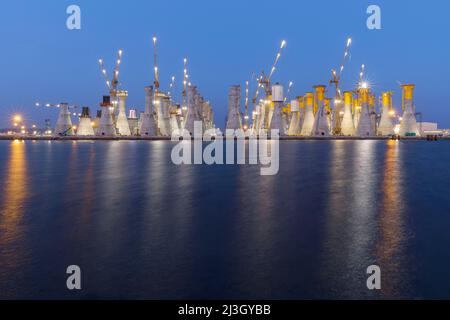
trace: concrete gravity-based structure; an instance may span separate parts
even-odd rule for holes
[[[61,103],[59,106],[60,109],[55,129],[55,135],[67,135],[69,136],[74,134],[73,131],[72,127],[71,114],[69,110],[69,107],[67,103]]]
[[[90,116],[90,112],[88,107],[83,107],[81,117],[80,117],[78,126],[77,131],[77,136],[94,136],[95,134]]]
[[[381,118],[378,127],[377,131],[377,135],[383,136],[387,136],[395,134],[394,133],[394,126],[392,120],[391,114],[392,106],[392,93],[390,92],[383,92],[382,95],[382,103]]]
[[[314,110],[314,95],[312,92],[308,92],[305,96],[305,108],[303,122],[301,129],[301,135],[304,136],[311,136],[313,128],[314,128],[315,117]]]
[[[375,132],[372,123],[369,107],[369,98],[370,88],[360,88],[358,91],[360,98],[361,106],[358,124],[356,130],[356,135],[361,137],[365,137],[374,136]]]
[[[116,119],[116,127],[118,135],[123,136],[130,136],[131,132],[130,128],[126,114],[126,99],[128,95],[128,92],[124,90],[121,90],[116,92],[116,96],[118,100],[118,113]]]
[[[196,92],[196,86],[190,86],[188,87],[187,100],[187,108],[186,115],[184,123],[184,129],[187,130],[192,136],[194,133],[194,122],[198,120],[196,116],[195,98]]]
[[[403,93],[402,103],[403,107],[403,115],[400,124],[399,136],[420,136],[420,132],[417,123],[415,113],[415,108],[413,98],[413,96],[415,85],[411,84],[402,85]]]
[[[274,108],[271,120],[270,121],[270,130],[275,130],[273,129],[279,130],[279,136],[287,136],[286,124],[283,120],[282,110],[283,106],[284,98],[283,86],[278,83],[272,86],[272,101],[274,104]]]
[[[354,135],[355,131],[354,122],[352,113],[352,109],[353,93],[348,91],[347,91],[345,92],[344,93],[344,107],[343,116],[341,124],[341,134],[345,136],[350,136]]]
[[[240,93],[240,86],[238,85],[234,85],[229,88],[228,102],[228,114],[227,118],[226,129],[230,129],[235,130],[242,129],[242,124],[241,117],[239,109]]]
[[[116,135],[116,132],[114,124],[112,115],[113,111],[113,107],[110,100],[110,96],[104,96],[103,101],[100,105],[102,108],[101,116],[99,124],[99,126],[97,134],[100,136],[111,137]]]
[[[145,112],[141,114],[141,118],[139,122],[139,132],[141,136],[157,136],[157,128],[153,112],[153,86],[146,86],[145,89],[146,95],[146,99]]]
[[[329,119],[328,112],[325,107],[325,92],[326,86],[322,85],[314,86],[316,92],[317,110],[315,118],[314,127],[313,125],[312,135],[317,136],[329,136],[331,132],[330,131],[330,123]]]
[[[289,137],[290,136],[296,136],[300,135],[301,123],[301,121],[300,102],[303,102],[303,97],[298,97],[298,99],[295,99],[291,101],[291,114],[292,114],[288,132]]]

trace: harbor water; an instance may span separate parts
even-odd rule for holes
[[[174,143],[165,141],[0,141],[0,299],[88,298],[102,299],[356,299],[450,298],[450,141],[280,141],[280,167],[277,176],[261,176],[258,165],[173,165],[170,155]],[[66,287],[66,267],[77,264],[82,270],[82,291],[69,291]],[[382,290],[367,290],[367,268],[375,264],[381,268]]]

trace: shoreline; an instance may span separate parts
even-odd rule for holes
[[[43,136],[22,136],[16,135],[12,136],[8,135],[2,136],[0,134],[0,141],[22,140],[27,141],[171,141],[171,137],[142,137],[138,136],[122,137],[105,137],[95,136],[89,137],[67,136],[63,137]],[[279,141],[329,141],[338,140],[342,141],[369,140],[396,140],[421,141],[450,140],[450,136],[436,137],[436,138],[428,136],[420,137],[401,137],[397,139],[394,139],[390,137],[342,137],[338,136],[324,137],[308,137],[288,136],[286,137],[279,137]],[[227,140],[227,137],[215,138],[218,140]],[[209,142],[211,140],[205,140],[205,142]],[[196,138],[192,138],[192,140],[197,140]],[[250,138],[246,137],[246,141]],[[270,138],[266,139],[270,141]]]

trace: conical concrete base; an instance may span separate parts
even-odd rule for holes
[[[102,109],[102,113],[99,126],[98,133],[99,136],[108,136],[106,137],[114,136],[116,135],[116,131],[113,122],[112,113],[111,115],[110,107],[103,107]]]
[[[141,121],[140,125],[139,132],[141,136],[157,136],[157,133],[155,120],[152,114],[147,113],[143,113],[141,116]]]
[[[122,136],[130,136],[131,134],[130,128],[127,117],[126,118],[125,112],[120,111],[117,118],[116,126],[118,134]]]
[[[81,117],[78,125],[77,132],[77,136],[93,136],[95,135],[94,130],[92,126],[91,119],[87,117]]]

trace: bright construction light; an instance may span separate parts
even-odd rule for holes
[[[22,117],[19,115],[15,115],[14,117],[14,121],[17,122],[21,122],[22,121]]]
[[[368,83],[366,82],[362,82],[361,84],[361,88],[366,89],[369,87]]]
[[[394,116],[395,116],[395,112],[396,111],[392,110],[390,112],[389,110],[389,115]]]
[[[348,38],[347,42],[347,46],[351,46],[350,45],[352,42],[352,38]]]

